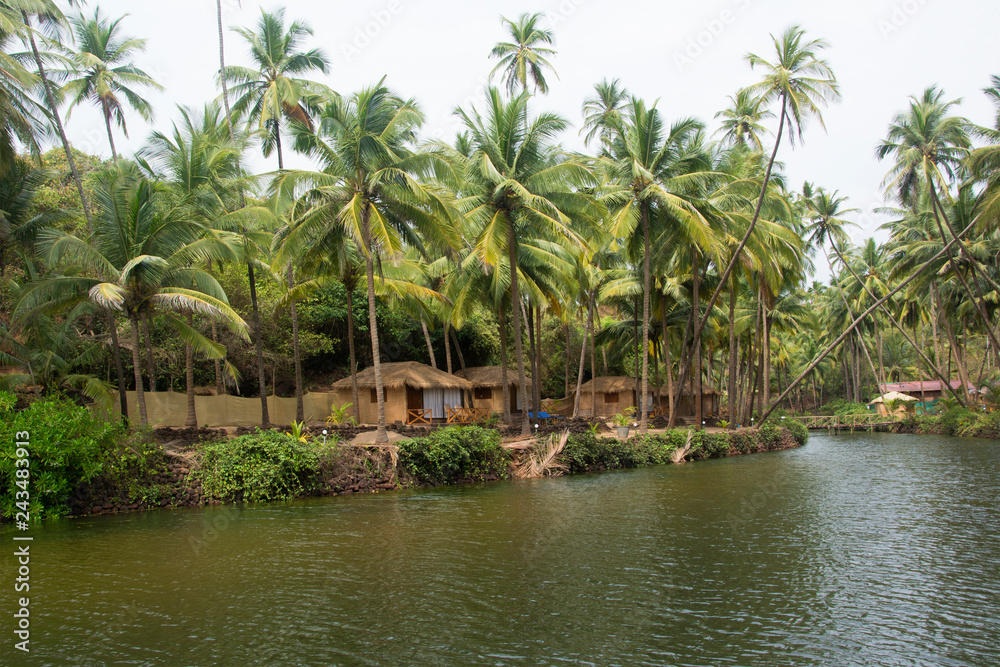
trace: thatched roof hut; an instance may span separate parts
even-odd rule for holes
[[[492,412],[503,412],[503,393],[502,366],[486,366],[484,367],[471,367],[457,371],[455,375],[469,381],[473,388],[472,393],[472,407],[488,409]],[[507,379],[510,394],[511,408],[516,411],[522,409],[522,402],[519,393],[519,381],[517,369],[508,368]],[[531,377],[526,377],[526,389],[530,392],[533,387]]]
[[[601,376],[585,382],[581,387],[580,406],[580,413],[585,416],[610,416],[635,405],[636,382],[634,378],[625,376]],[[650,395],[652,395],[654,387],[650,386]]]
[[[419,389],[434,388],[446,388],[464,390],[472,389],[470,383],[463,378],[445,372],[428,365],[417,362],[409,361],[405,362],[388,362],[380,364],[383,388],[397,388],[408,386]],[[359,388],[371,389],[375,387],[374,365],[356,374]],[[336,392],[345,389],[350,390],[352,385],[350,376],[333,383],[332,387]]]
[[[387,422],[427,423],[431,420],[444,420],[448,407],[460,407],[464,405],[464,393],[472,391],[472,385],[465,379],[417,362],[393,362],[381,364],[381,371]],[[359,395],[359,410],[362,423],[375,423],[377,419],[377,395],[373,366],[357,373],[358,388],[365,391]],[[332,389],[338,393],[340,406],[352,401],[352,383],[351,376],[333,383]]]

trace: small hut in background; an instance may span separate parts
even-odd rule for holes
[[[394,362],[380,364],[385,402],[386,422],[427,423],[433,420],[446,420],[446,407],[464,407],[463,396],[472,390],[472,385],[465,379],[417,362]],[[373,366],[357,373],[359,392],[359,414],[362,423],[376,423],[378,414],[376,386]],[[338,395],[337,405],[352,403],[352,382],[350,376],[333,384],[332,388]]]
[[[487,366],[466,368],[455,372],[454,376],[466,379],[472,385],[471,396],[471,404],[467,407],[487,409],[492,413],[503,413],[503,391],[502,366]],[[508,368],[507,378],[510,394],[510,400],[511,410],[515,412],[522,410],[522,402],[519,390],[519,383],[517,370]],[[532,390],[532,381],[529,376],[526,380],[526,387],[529,395]]]
[[[868,404],[869,408],[874,407],[878,415],[883,416],[889,416],[889,410],[886,404],[887,401],[898,401],[898,406],[893,415],[905,417],[914,406],[918,399],[913,396],[895,391],[891,391],[876,398]]]
[[[705,418],[719,415],[720,393],[711,387],[702,387],[702,413]],[[681,395],[677,410],[677,416],[690,418],[695,416],[695,398],[689,389]],[[659,388],[660,406],[665,415],[669,409],[670,393],[666,385]]]
[[[580,415],[601,417],[614,415],[629,407],[635,407],[636,382],[634,378],[622,376],[596,377],[581,386],[580,407]],[[648,404],[652,405],[652,398],[655,387],[650,387]],[[568,397],[570,412],[575,395]],[[596,406],[593,404],[596,397]]]

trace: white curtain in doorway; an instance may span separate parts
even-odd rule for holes
[[[425,409],[430,409],[432,418],[438,419],[442,419],[446,417],[445,407],[462,407],[462,401],[461,390],[455,389],[428,388],[423,390],[423,404]]]

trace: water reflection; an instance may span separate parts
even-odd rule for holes
[[[70,665],[587,664],[764,665],[992,665],[1000,663],[1000,505],[1000,444],[980,440],[869,435],[817,437],[800,450],[693,464],[559,479],[314,500],[254,508],[208,508],[63,522],[37,531],[32,553],[45,554],[34,570],[32,664]]]

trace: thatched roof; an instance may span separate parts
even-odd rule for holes
[[[881,403],[887,400],[918,401],[917,398],[904,393],[893,391],[878,397],[869,403],[869,405]]]
[[[469,390],[473,387],[467,380],[418,362],[403,362],[381,363],[381,370],[382,380],[384,388],[397,388],[408,386],[419,389],[438,388]],[[357,373],[358,387],[367,389],[375,388],[374,366]],[[333,384],[332,389],[337,390],[350,389],[352,385],[351,378],[347,377]]]
[[[723,394],[711,387],[702,387],[702,396],[721,395]],[[669,396],[670,392],[667,385],[664,385],[659,388],[658,392],[654,387],[652,391],[663,397]],[[689,388],[685,387],[682,393],[682,397],[690,397],[692,394]]]
[[[626,391],[634,391],[636,386],[634,378],[622,376],[607,376],[605,377],[597,377],[582,384],[581,391],[583,393],[593,391],[596,383],[596,391],[603,393],[616,393]]]
[[[486,387],[498,387],[502,386],[502,366],[487,366],[485,367],[472,367],[456,371],[453,375],[467,379],[475,388]],[[508,383],[511,387],[519,385],[518,373],[516,369],[508,368]],[[533,385],[530,377],[526,377],[526,383],[529,388]]]

